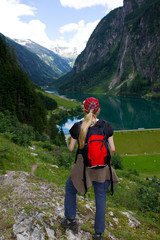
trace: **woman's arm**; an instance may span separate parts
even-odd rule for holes
[[[110,151],[111,157],[113,155],[115,151],[115,147],[114,143],[113,136],[109,137],[108,139]]]
[[[69,146],[69,151],[73,151],[76,143],[77,141],[77,140],[71,137],[71,140]]]

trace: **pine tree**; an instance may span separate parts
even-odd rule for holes
[[[49,136],[51,140],[55,140],[57,138],[58,134],[58,129],[56,125],[56,120],[54,115],[52,114],[49,120],[49,124],[48,129]]]
[[[64,133],[62,127],[61,127],[59,135],[60,136],[60,140],[63,146],[64,144],[66,147],[66,141]]]
[[[42,102],[36,92],[33,83],[29,79],[26,73],[23,72],[22,68],[18,65],[16,57],[15,49],[12,47],[11,49],[7,46],[3,37],[0,37],[0,111],[4,112],[6,110],[10,110],[11,114],[17,116],[18,120],[23,123],[26,123],[33,126],[35,130],[41,133],[43,132],[46,124],[46,111],[44,106]]]

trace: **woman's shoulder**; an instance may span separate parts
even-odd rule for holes
[[[82,120],[80,121],[78,121],[73,124],[72,128],[76,128],[81,126],[82,122]]]
[[[102,119],[98,119],[97,123],[96,124],[101,126],[104,127],[110,126],[110,123],[107,121]]]
[[[113,130],[109,122],[105,120],[102,119],[98,120],[96,124],[99,124],[97,125],[103,128],[105,133],[107,136],[108,137],[112,136],[113,134]]]
[[[80,127],[82,123],[82,121],[79,121],[75,123],[74,124],[69,131],[71,135],[74,139],[78,139],[79,134],[80,130]]]
[[[78,121],[74,124],[81,125],[83,121],[83,120],[79,120],[81,121]]]

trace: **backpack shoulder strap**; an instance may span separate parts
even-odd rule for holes
[[[105,120],[98,120],[95,124],[94,126],[102,127],[103,128],[105,124]]]
[[[95,125],[93,126],[98,127],[103,129],[104,136],[107,142],[108,142],[107,135],[104,129],[105,127],[106,121],[104,120],[98,120],[95,124]]]
[[[113,179],[111,165],[109,160],[108,164],[110,175],[111,190],[111,194],[113,195]],[[96,124],[100,127],[104,128],[104,127],[106,123],[106,121],[104,120],[99,120]],[[108,143],[108,138],[107,141]],[[105,132],[104,133],[105,135]]]
[[[106,126],[106,121],[104,120],[98,120],[95,124],[94,126],[97,127],[102,128],[104,130],[104,134],[106,137],[105,126],[106,128],[105,124]]]

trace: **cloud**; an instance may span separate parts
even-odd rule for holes
[[[20,3],[20,0],[0,0],[0,32],[6,36],[11,38],[24,39],[30,39],[41,45],[45,47],[57,45],[73,49],[78,47],[78,54],[84,49],[86,42],[91,34],[96,25],[98,24],[99,20],[91,23],[85,23],[84,19],[76,23],[72,23],[62,26],[59,30],[61,37],[52,42],[48,37],[46,33],[46,25],[38,19],[34,19],[35,17],[36,8]],[[21,16],[33,16],[33,19],[27,22],[22,21]],[[66,42],[65,38],[67,33],[70,33],[70,37]]]
[[[108,8],[108,13],[111,9],[112,10],[118,7],[123,6],[123,0],[115,0],[109,1],[111,0],[106,0]]]
[[[24,4],[20,4],[19,1],[20,0],[1,0],[0,3],[0,17],[5,16],[6,16],[6,18],[11,16],[11,17],[15,16],[14,17],[25,15],[34,15],[34,12],[35,8],[28,6]],[[10,15],[7,15],[6,13],[6,9],[7,11]]]
[[[105,6],[111,10],[115,8],[123,5],[123,0],[60,0],[62,6],[67,7],[74,8],[78,10],[79,9],[89,7],[100,5]]]
[[[0,32],[6,36],[12,38],[27,39],[31,39],[34,41],[40,43],[38,44],[43,44],[47,42],[50,42],[46,34],[45,29],[46,27],[44,23],[37,19],[29,21],[30,22],[24,22],[19,18],[22,16],[33,16],[34,18],[35,14],[36,8],[23,4],[21,4],[19,0],[0,0]]]
[[[85,48],[87,40],[88,40],[91,34],[99,22],[101,20],[97,20],[93,22],[87,23],[86,24],[84,20],[80,20],[77,24],[75,23],[68,24],[61,27],[60,29],[60,33],[63,33],[63,36],[65,33],[72,32],[73,32],[73,34],[69,41],[64,41],[64,39],[58,40],[55,41],[55,45],[59,45],[61,42],[62,46],[64,46],[72,48],[72,49],[77,48],[78,53],[79,53]]]
[[[35,17],[38,10],[34,7],[24,4],[20,3],[20,0],[0,0],[0,32],[6,36],[11,38],[24,39],[30,39],[35,42],[45,47],[56,46],[56,45],[69,48],[73,50],[73,49],[77,48],[79,54],[83,49],[84,49],[87,41],[97,24],[98,24],[99,20],[92,22],[85,22],[83,19],[76,23],[71,23],[64,25],[60,27],[59,32],[62,35],[54,41],[49,39],[46,33],[46,25]],[[123,0],[64,0],[60,0],[62,6],[67,7],[71,7],[76,9],[80,9],[86,7],[90,7],[98,5],[102,5],[108,10],[116,7],[117,5],[120,6]],[[31,20],[25,22],[23,16],[30,17]]]
[[[79,24],[73,23],[69,23],[71,24],[67,24],[61,27],[59,31],[61,34],[65,33],[66,32],[70,32],[77,31],[79,26],[77,25]]]
[[[89,38],[95,28],[100,20],[97,20],[93,22],[87,23],[85,24],[84,20],[80,20],[82,21],[78,22],[78,28],[76,33],[71,40],[70,43],[71,46],[77,47],[77,49],[79,53],[84,49]]]

